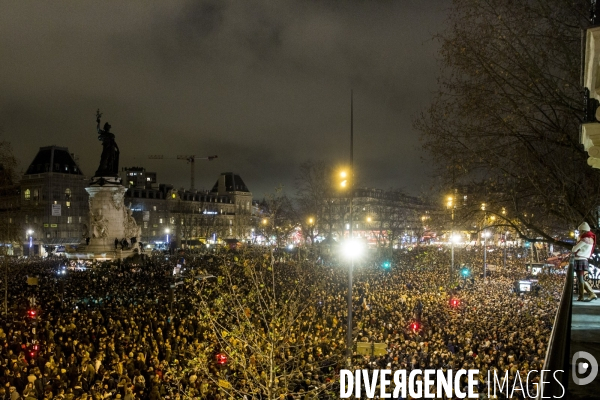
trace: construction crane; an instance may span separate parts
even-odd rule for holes
[[[216,155],[205,157],[198,157],[194,155],[178,155],[175,157],[169,157],[162,155],[151,155],[147,158],[152,159],[172,159],[183,160],[187,161],[190,165],[191,171],[191,177],[190,190],[194,191],[195,187],[195,160],[206,160],[211,161],[219,157]]]

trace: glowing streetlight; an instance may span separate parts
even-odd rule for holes
[[[262,224],[265,225],[266,225],[268,221],[267,220],[265,217],[262,221]]]
[[[364,252],[364,242],[357,238],[349,238],[342,243],[342,252],[344,256],[349,259],[354,260],[360,257]]]
[[[171,229],[167,228],[165,230],[166,236],[166,240],[168,246],[169,243],[169,238],[170,230]]]
[[[348,176],[347,172],[345,171],[341,171],[340,173],[340,177],[342,180],[340,181],[340,185],[342,188],[346,188],[348,184],[347,176]]]
[[[312,217],[308,219],[309,224],[311,224],[311,226],[314,222],[314,220]]]
[[[367,222],[372,222],[372,217],[368,216],[370,217],[367,217]]]

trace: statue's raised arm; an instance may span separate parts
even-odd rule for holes
[[[100,135],[101,132],[100,126],[102,114],[98,108],[97,110],[96,116],[97,126],[97,130]]]
[[[98,138],[98,140],[102,142],[103,148],[99,167],[95,175],[97,177],[101,177],[118,176],[119,150],[115,140],[115,135],[110,132],[111,127],[108,122],[105,123],[103,129],[100,128],[102,114],[98,108],[96,115]]]

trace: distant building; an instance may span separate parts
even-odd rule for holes
[[[127,168],[122,168],[121,173],[121,178],[124,186],[128,188],[134,188],[138,189],[147,188],[152,188],[157,189],[158,187],[157,176],[156,172],[150,172],[146,171],[144,167],[129,167]]]
[[[129,187],[125,195],[125,204],[132,209],[134,218],[142,230],[142,243],[165,244],[168,235],[170,242],[174,242],[177,247],[196,246],[207,241],[230,238],[243,239],[251,237],[252,195],[239,175],[229,172],[221,174],[211,191],[192,191],[181,189],[175,189],[172,185],[158,184],[156,180],[156,174],[148,172],[143,168],[124,168],[122,172],[124,182]]]
[[[14,244],[19,243],[24,233],[20,222],[20,189],[18,181],[14,177],[12,168],[6,168],[0,163],[0,254],[14,255]]]
[[[20,184],[21,225],[23,231],[24,254],[43,254],[43,245],[76,245],[80,243],[84,235],[88,220],[89,209],[87,192],[85,191],[88,181],[79,167],[73,154],[66,147],[49,146],[41,147],[22,178]],[[29,236],[32,231],[32,248],[29,247]]]
[[[8,254],[45,255],[46,249],[58,246],[78,246],[89,234],[89,196],[85,189],[89,184],[89,180],[80,169],[74,155],[65,147],[48,146],[41,147],[19,182],[7,182],[0,164],[0,246],[9,249]],[[251,193],[239,175],[229,172],[221,174],[210,191],[193,191],[176,189],[171,185],[158,183],[156,173],[147,171],[141,167],[122,168],[120,173],[124,186],[128,189],[125,195],[125,204],[132,209],[134,218],[142,230],[142,242],[152,244],[164,244],[168,229],[171,241],[178,246],[191,246],[217,239],[248,239],[252,234],[252,216],[256,210]],[[13,245],[22,248],[13,253]]]

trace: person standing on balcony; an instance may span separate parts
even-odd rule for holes
[[[584,297],[584,293],[588,293],[589,297],[587,301],[595,300],[597,297],[593,291],[589,283],[584,280],[584,276],[588,269],[588,260],[592,255],[596,245],[596,236],[591,230],[589,224],[584,222],[577,228],[580,232],[579,239],[573,248],[572,253],[574,257],[574,269],[577,275],[578,297],[577,301],[585,301]]]

